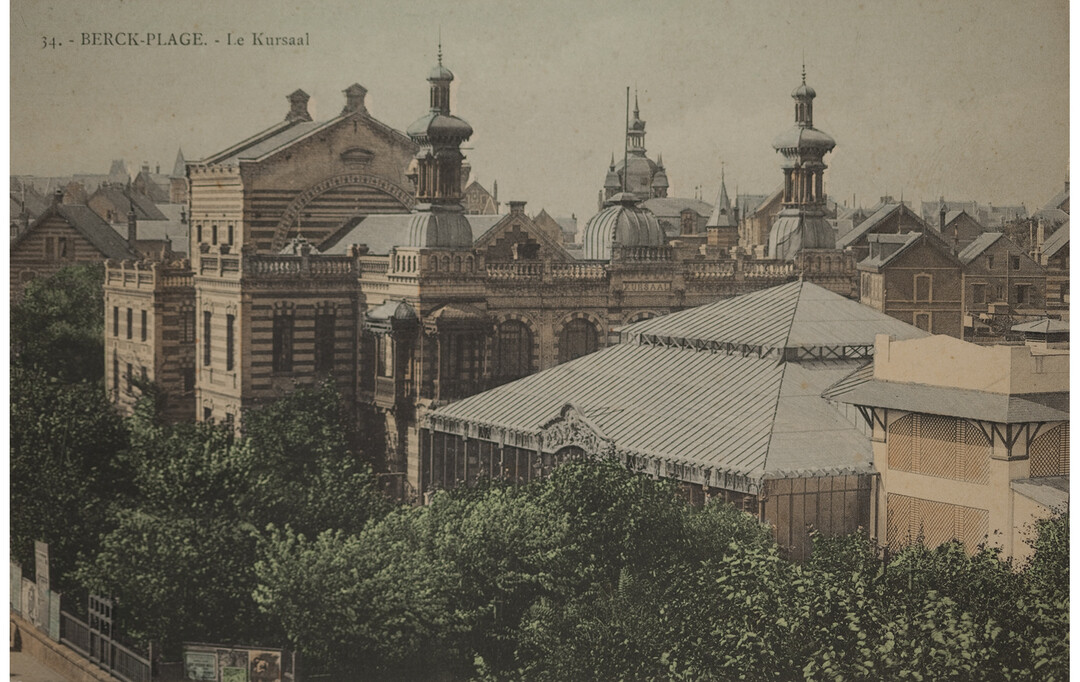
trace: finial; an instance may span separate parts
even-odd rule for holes
[[[802,52],[802,82],[805,86],[806,82],[806,78],[805,57],[805,47]]]
[[[438,53],[437,51],[438,59],[438,63],[441,67],[442,63],[442,58],[441,35],[441,24],[438,30]]]
[[[638,92],[636,84],[635,87],[635,104],[634,113],[636,118],[639,118]]]

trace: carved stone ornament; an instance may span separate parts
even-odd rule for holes
[[[585,453],[595,456],[613,456],[615,448],[614,443],[600,432],[576,407],[568,403],[561,408],[558,415],[541,426],[540,440],[542,451],[554,453],[565,447],[574,446],[581,448]]]

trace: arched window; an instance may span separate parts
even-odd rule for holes
[[[598,333],[595,326],[588,320],[579,318],[571,321],[564,326],[560,336],[559,363],[566,362],[595,351],[598,347]]]
[[[514,320],[510,320],[501,324],[498,329],[495,373],[498,378],[508,380],[527,376],[533,372],[533,336],[531,330],[524,323]]]

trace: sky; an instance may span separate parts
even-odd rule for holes
[[[455,73],[452,109],[476,130],[465,151],[476,178],[489,189],[497,179],[500,201],[527,200],[527,210],[585,218],[594,213],[610,157],[623,150],[626,86],[638,92],[649,157],[662,153],[673,196],[716,198],[722,171],[730,192],[765,194],[779,186],[782,177],[772,140],[794,123],[793,91],[805,59],[807,82],[815,89],[814,124],[838,140],[827,158],[826,192],[841,203],[869,206],[886,194],[911,200],[961,199],[1038,208],[1053,196],[1068,178],[1069,122],[1068,3],[1064,0],[928,0],[803,2],[698,0],[595,2],[397,1],[11,0],[10,149],[12,174],[106,173],[113,158],[170,169],[179,146],[189,160],[208,156],[285,118],[287,94],[300,87],[312,96],[309,108],[317,121],[339,113],[347,86],[356,81],[368,89],[367,106],[374,117],[402,131],[428,110],[427,76],[441,35],[445,64]],[[163,33],[202,32],[205,46],[82,46],[84,32]],[[310,47],[251,46],[253,31],[269,36],[309,36]],[[247,38],[245,46],[226,45],[229,34]]]

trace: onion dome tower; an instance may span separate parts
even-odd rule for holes
[[[813,127],[813,101],[817,94],[806,82],[804,65],[801,84],[791,93],[795,103],[795,125],[776,139],[772,147],[784,156],[782,167],[784,174],[784,185],[781,211],[770,231],[768,248],[771,259],[792,260],[799,251],[806,248],[821,249],[835,249],[835,233],[827,221],[823,175],[826,168],[822,158],[834,148],[836,143],[831,136]]]
[[[450,113],[450,85],[454,78],[453,73],[442,64],[441,42],[438,51],[438,64],[429,72],[430,94],[430,111],[407,128],[407,134],[420,148],[408,173],[415,183],[417,203],[413,211],[414,217],[410,224],[409,246],[467,248],[473,244],[471,228],[465,216],[462,204],[462,164],[464,157],[460,151],[460,145],[471,137],[473,130],[466,121]]]
[[[666,241],[664,232],[655,215],[647,209],[638,205],[640,201],[638,197],[631,193],[618,193],[607,200],[605,207],[587,221],[583,234],[583,259],[588,260],[611,260],[613,251],[620,247],[660,247],[665,245]]]
[[[633,115],[626,128],[626,159],[621,159],[610,168],[605,183],[603,195],[605,203],[621,192],[628,192],[634,194],[641,200],[646,200],[660,195],[654,193],[653,181],[660,168],[658,164],[646,156],[645,141],[645,132],[646,122],[641,119],[637,95],[635,95]],[[614,170],[616,182],[613,186],[608,182]],[[666,174],[662,182],[666,182]],[[663,188],[664,196],[667,190]]]

